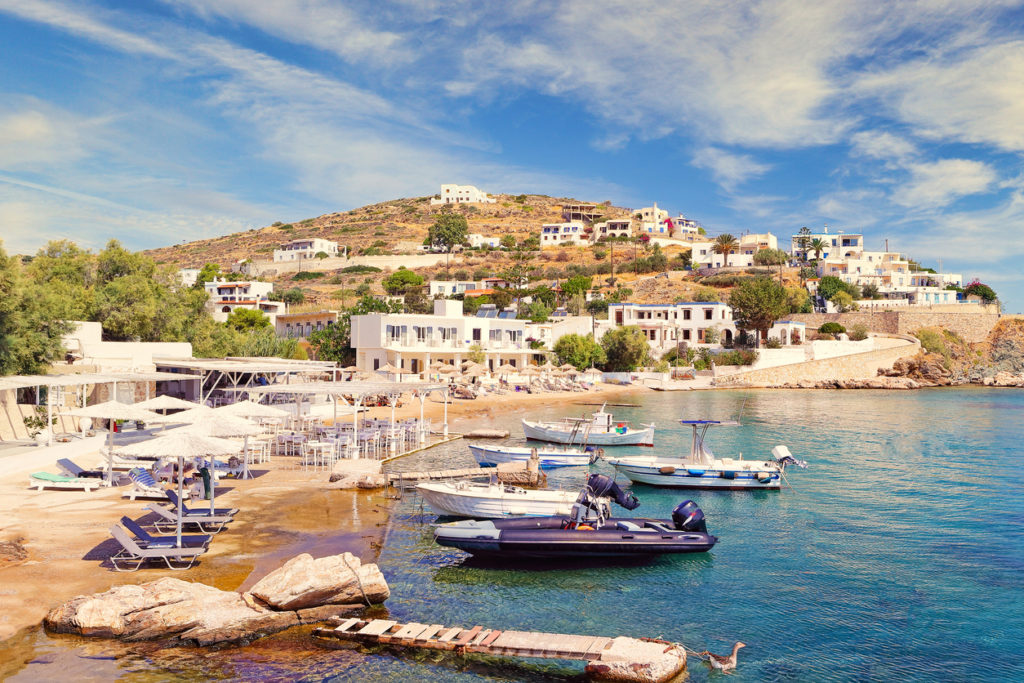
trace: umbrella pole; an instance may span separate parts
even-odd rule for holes
[[[183,498],[183,482],[184,460],[184,456],[178,456],[178,489],[177,512],[176,541],[178,548],[182,547],[182,527],[183,505],[182,496]]]
[[[214,515],[215,505],[215,492],[217,481],[215,462],[215,456],[211,454],[209,462],[210,464],[210,512],[211,516]]]
[[[243,469],[242,478],[247,479],[251,478],[249,470],[249,436],[245,434],[244,439],[244,452]]]
[[[113,480],[112,476],[113,468],[113,432],[112,430],[114,423],[112,419],[108,427],[108,469],[107,478],[108,486],[113,486]]]

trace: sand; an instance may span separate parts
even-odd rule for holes
[[[147,514],[143,508],[155,502],[122,498],[127,486],[88,492],[52,490],[37,491],[27,488],[28,474],[39,469],[57,470],[52,466],[41,465],[19,472],[5,472],[0,478],[0,640],[9,639],[21,630],[39,624],[50,608],[73,596],[106,590],[115,585],[146,582],[167,575],[202,582],[227,590],[244,588],[300,551],[319,556],[349,551],[370,562],[376,560],[386,527],[391,501],[380,492],[330,489],[326,472],[306,472],[283,460],[253,467],[257,477],[250,480],[225,479],[218,489],[217,507],[239,507],[235,521],[216,537],[197,567],[183,572],[155,569],[129,573],[113,572],[105,559],[116,550],[108,529],[125,514],[139,521]],[[585,393],[506,394],[452,402],[448,408],[450,430],[455,433],[489,425],[491,416],[548,405],[564,406],[568,403],[616,402],[617,396],[638,390],[636,386],[600,385],[599,389]],[[439,429],[445,405],[428,399],[423,408]],[[396,410],[396,417],[419,417],[420,401],[411,400]],[[391,408],[372,408],[370,416],[387,418]],[[78,463],[89,467],[99,461],[98,453]]]

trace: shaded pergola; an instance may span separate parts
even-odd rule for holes
[[[143,381],[146,385],[146,398],[150,399],[149,382],[189,379],[200,379],[199,375],[154,371],[142,372],[116,372],[38,375],[16,375],[0,377],[0,391],[47,387],[47,445],[53,445],[53,433],[51,427],[53,420],[53,398],[54,390],[72,387],[80,393],[77,399],[77,407],[85,407],[87,397],[83,387],[105,384],[111,384],[111,397],[117,399],[117,383],[128,384],[136,384]],[[39,392],[36,391],[37,405],[39,404]]]
[[[199,378],[199,402],[205,402],[214,390],[219,388],[236,394],[251,393],[252,389],[263,386],[279,386],[306,381],[303,376],[329,374],[334,378],[340,370],[335,362],[321,361],[304,361],[266,357],[230,357],[222,359],[153,359],[158,368],[172,369],[170,380],[186,377],[176,372],[191,372]],[[261,386],[256,377],[264,377],[269,384]],[[222,378],[228,383],[225,387],[219,386]]]
[[[303,396],[326,395],[331,399],[334,406],[334,419],[337,420],[337,405],[338,399],[352,407],[353,423],[356,439],[358,441],[358,414],[364,400],[371,396],[386,396],[392,410],[391,429],[394,430],[394,418],[396,401],[404,394],[413,394],[420,402],[420,424],[423,425],[425,401],[428,395],[435,392],[440,393],[444,400],[444,412],[443,435],[448,436],[447,404],[450,387],[442,383],[367,381],[348,381],[344,382],[316,382],[256,387],[249,392],[254,398],[269,394],[287,394],[296,396],[297,409]],[[421,430],[419,434],[420,444],[424,443],[426,437]]]

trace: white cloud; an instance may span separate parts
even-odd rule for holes
[[[725,189],[731,191],[750,178],[759,176],[768,171],[771,166],[756,161],[749,155],[731,153],[721,149],[709,146],[698,150],[694,155],[691,163],[700,168],[705,168],[710,170],[715,181]]]
[[[851,137],[851,146],[854,154],[869,158],[905,162],[918,155],[918,149],[912,142],[886,131],[872,130],[858,132]]]
[[[908,164],[908,169],[911,175],[910,181],[893,192],[892,200],[902,206],[927,209],[943,207],[961,197],[989,191],[996,182],[997,176],[994,170],[983,162],[965,159],[944,159],[939,161]]]

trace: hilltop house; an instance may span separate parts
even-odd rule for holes
[[[869,285],[876,287],[881,299],[862,299],[857,302],[860,308],[878,309],[905,306],[949,304],[957,304],[957,291],[945,289],[949,285],[962,286],[962,275],[953,273],[941,274],[919,271],[911,271],[910,263],[895,252],[861,251],[852,252],[846,256],[825,258],[820,261],[817,270],[818,277],[834,276],[848,283],[862,287]],[[812,294],[816,292],[816,281],[807,285]]]
[[[467,242],[471,248],[480,248],[485,247],[496,248],[500,248],[500,237],[487,237],[481,234],[473,233],[469,233],[467,236]]]
[[[562,223],[542,225],[540,237],[540,245],[542,249],[547,247],[585,244],[589,242],[589,234],[584,223],[579,221],[571,221]]]
[[[790,253],[795,257],[805,261],[820,257],[810,245],[816,238],[824,242],[824,247],[820,254],[821,259],[855,257],[864,250],[864,243],[863,234],[838,232],[830,234],[826,227],[822,233],[796,234],[791,236]],[[805,242],[806,249],[801,246],[801,241]]]
[[[296,313],[281,313],[276,316],[275,330],[278,337],[307,339],[312,332],[322,330],[336,323],[339,315],[338,311],[326,309]]]
[[[207,306],[216,322],[225,322],[230,313],[239,308],[260,310],[270,318],[271,325],[275,324],[277,314],[286,312],[286,305],[282,302],[269,300],[269,295],[273,290],[273,283],[254,281],[240,281],[230,282],[222,278],[215,278],[204,285],[209,297]]]
[[[483,203],[496,203],[496,199],[489,196],[474,186],[468,185],[442,184],[441,187],[440,197],[431,198],[430,204],[435,206],[439,205],[450,204]]]
[[[632,236],[632,219],[628,218],[617,218],[598,223],[594,225],[594,230],[593,237],[595,241],[605,238],[614,238],[623,237],[628,238]]]
[[[754,256],[758,251],[777,248],[777,239],[772,233],[750,233],[737,238],[738,247],[728,255],[727,263],[725,255],[715,252],[715,241],[703,239],[693,241],[691,245],[691,258],[694,267],[751,267],[755,265]]]
[[[315,258],[318,253],[324,253],[329,257],[337,257],[339,253],[339,246],[337,242],[316,238],[298,239],[282,244],[280,249],[274,250],[273,255],[274,262],[294,261]]]

